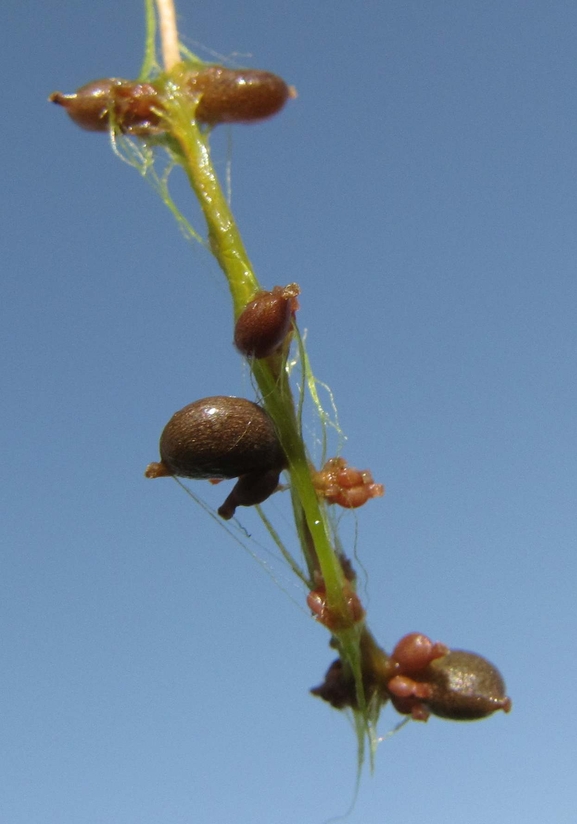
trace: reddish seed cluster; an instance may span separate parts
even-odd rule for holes
[[[301,289],[295,282],[285,287],[276,286],[272,291],[260,291],[244,309],[235,324],[234,343],[237,349],[246,357],[263,358],[272,355],[282,346],[290,332],[294,316],[299,307],[298,298]]]
[[[307,604],[318,622],[322,624],[332,632],[350,628],[354,624],[364,619],[365,613],[357,594],[347,582],[343,590],[346,607],[346,611],[344,615],[336,612],[329,607],[326,600],[326,590],[323,583],[307,595]]]
[[[411,633],[400,640],[390,657],[377,646],[369,633],[364,628],[361,637],[361,663],[365,700],[385,703],[388,699],[400,713],[411,716],[415,720],[426,721],[431,714],[450,720],[467,721],[482,719],[499,710],[510,712],[511,700],[507,697],[503,678],[495,666],[478,654],[459,650],[452,650],[420,633]],[[357,687],[351,669],[338,659],[329,666],[323,683],[310,691],[314,694],[338,709],[358,706]]]
[[[186,75],[185,88],[196,106],[194,118],[213,127],[219,123],[249,123],[270,117],[280,111],[288,99],[295,96],[294,90],[275,74],[261,70],[233,69],[220,66],[210,66],[199,71],[191,71]],[[64,107],[71,119],[86,130],[104,132],[116,127],[122,132],[143,137],[163,132],[163,92],[159,83],[140,83],[118,78],[103,78],[84,85],[73,94],[68,95],[56,92],[50,95],[49,100]]]
[[[414,720],[426,721],[431,713],[452,720],[476,720],[486,717],[499,709],[509,713],[512,701],[505,695],[505,684],[498,670],[482,656],[462,650],[451,650],[443,644],[431,641],[426,635],[412,632],[400,640],[393,651],[391,658],[395,666],[395,674],[388,682],[386,688],[393,704],[399,713],[411,715]]]
[[[404,714],[411,714],[414,720],[427,720],[429,712],[421,702],[431,696],[431,688],[429,684],[416,680],[411,676],[418,676],[425,671],[432,661],[446,655],[449,651],[448,647],[439,642],[433,642],[425,635],[418,633],[410,633],[402,638],[395,647],[391,657],[396,665],[396,674],[392,677],[387,686],[393,704],[398,711]]]
[[[327,460],[321,471],[313,471],[312,476],[313,484],[318,494],[331,504],[337,504],[345,508],[358,508],[372,498],[384,496],[384,486],[373,481],[372,474],[367,470],[359,470],[349,466],[344,458],[338,457]]]

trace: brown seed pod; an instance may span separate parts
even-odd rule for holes
[[[73,94],[67,95],[57,92],[50,95],[49,100],[64,107],[72,120],[82,128],[91,131],[107,132],[114,124],[123,132],[139,135],[155,133],[159,131],[161,105],[159,99],[159,95],[155,87],[148,83],[137,83],[117,78],[103,78],[84,85]]]
[[[225,479],[238,477],[239,480],[218,512],[225,519],[232,518],[237,506],[250,506],[266,500],[277,488],[280,474],[287,462],[271,419],[262,407],[246,399],[227,396],[213,396],[192,403],[175,414],[163,430],[160,440],[160,463],[150,463],[145,472],[146,477],[153,478],[172,475],[197,479]]]
[[[430,687],[430,693],[425,702],[431,712],[440,717],[455,720],[475,720],[485,718],[500,709],[508,713],[511,708],[511,699],[507,697],[504,680],[496,667],[480,655],[462,650],[452,650],[445,655],[432,661],[429,665],[426,680]]]
[[[335,613],[327,603],[325,583],[320,583],[315,590],[310,591],[307,597],[307,603],[316,620],[325,626],[332,632],[350,628],[364,619],[365,612],[358,596],[352,587],[347,582],[343,588],[343,594],[345,602],[345,613]]]
[[[393,665],[392,677],[387,679],[385,689],[398,712],[411,715],[416,720],[426,721],[430,714],[453,720],[474,720],[484,718],[500,709],[508,713],[511,707],[511,701],[505,694],[505,684],[498,670],[483,657],[474,653],[450,649],[444,644],[432,641],[425,635],[413,632],[403,637],[396,645],[390,659]]]
[[[290,330],[295,311],[298,309],[298,296],[301,289],[294,283],[283,288],[278,286],[271,291],[260,291],[255,297],[244,309],[238,319],[235,326],[234,343],[236,347],[243,355],[259,359],[270,356],[282,345]]]
[[[254,472],[261,472],[285,466],[286,460],[271,419],[262,407],[246,399],[227,396],[212,396],[192,403],[175,413],[163,431],[160,440],[160,451],[161,461],[166,471],[162,473],[197,479],[227,479]]]
[[[208,124],[250,122],[270,117],[280,111],[290,96],[294,96],[294,91],[278,76],[267,71],[248,69],[233,69],[220,66],[211,66],[191,75],[188,81],[191,92],[203,92],[195,113],[196,119]]]

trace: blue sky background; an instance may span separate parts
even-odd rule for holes
[[[577,8],[573,2],[399,2],[181,1],[180,30],[192,50],[212,49],[238,63],[274,70],[299,89],[299,97],[270,123],[215,132],[214,153],[220,171],[232,155],[233,206],[260,280],[267,287],[296,280],[302,289],[300,318],[315,371],[334,391],[349,460],[387,485],[387,496],[342,520],[349,548],[357,525],[370,627],[388,650],[407,631],[420,630],[453,646],[483,653],[503,670],[515,708],[483,722],[411,724],[379,748],[374,777],[365,776],[350,824],[393,822],[574,822],[576,631]],[[4,824],[294,824],[319,824],[347,810],[355,787],[355,740],[346,718],[308,694],[332,659],[327,633],[307,616],[302,587],[260,547],[248,545],[275,568],[281,586],[171,481],[144,480],[145,465],[156,458],[159,432],[175,410],[207,394],[253,395],[248,375],[233,347],[227,286],[206,251],[185,242],[155,192],[111,153],[106,136],[81,132],[46,98],[53,89],[68,92],[97,77],[137,75],[143,48],[143,13],[139,0],[47,3],[6,1],[2,4],[4,145],[1,194],[3,276],[0,427],[4,472],[0,597],[0,821]],[[282,500],[271,499],[266,510],[292,542]],[[193,486],[213,506],[223,502],[223,487]],[[387,708],[379,726],[385,734],[400,718]],[[253,512],[240,510],[247,531],[257,530]],[[190,196],[174,179],[182,206]]]

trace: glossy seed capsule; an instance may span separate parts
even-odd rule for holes
[[[103,78],[84,85],[73,94],[67,95],[57,92],[50,95],[49,100],[64,107],[67,113],[74,122],[85,130],[103,132],[109,131],[114,124],[123,132],[139,135],[154,133],[159,130],[161,106],[158,91],[150,83],[137,83],[117,78]]]
[[[175,414],[163,430],[159,445],[161,461],[148,466],[145,472],[146,477],[178,476],[187,478],[216,480],[234,478],[239,480],[219,510],[221,517],[228,519],[234,515],[237,506],[250,506],[261,503],[269,497],[278,487],[280,472],[286,467],[287,462],[271,419],[262,407],[246,399],[227,396],[213,396],[192,403]]]
[[[443,718],[455,720],[475,720],[484,718],[499,710],[507,712],[511,709],[511,699],[507,697],[504,680],[496,667],[480,655],[462,650],[452,650],[445,655],[432,661],[429,665],[426,680],[430,687],[430,694],[425,704],[432,713]]]
[[[294,91],[278,76],[268,71],[245,69],[233,69],[220,66],[210,66],[190,76],[188,82],[191,92],[202,93],[195,114],[196,119],[208,124],[250,122],[270,117],[280,111]]]
[[[283,343],[290,331],[294,314],[298,307],[297,297],[300,292],[298,285],[293,283],[286,287],[276,287],[271,291],[260,291],[251,302],[244,308],[235,325],[234,343],[236,347],[243,355],[259,359],[272,355]]]
[[[148,477],[168,474],[197,479],[222,479],[238,477],[247,473],[260,472],[285,466],[286,462],[273,422],[264,409],[257,404],[242,398],[226,396],[212,396],[192,403],[175,413],[162,432],[159,444],[162,470],[154,474],[152,469],[147,470]]]

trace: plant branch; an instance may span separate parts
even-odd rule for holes
[[[291,390],[286,363],[286,351],[250,363],[252,372],[260,391],[264,407],[273,420],[284,452],[287,458],[294,518],[308,574],[307,583],[313,590],[319,589],[328,618],[326,622],[346,671],[351,674],[355,687],[355,708],[359,714],[357,731],[361,753],[364,745],[361,740],[366,735],[371,742],[373,720],[365,696],[363,677],[363,664],[360,641],[366,627],[359,602],[360,613],[354,609],[350,585],[342,565],[342,560],[334,543],[324,504],[320,502],[312,482],[309,460]],[[178,148],[175,158],[183,166],[206,219],[210,249],[226,276],[232,299],[235,321],[261,288],[245,248],[227,199],[220,185],[212,164],[209,143],[210,131],[196,120],[195,113],[201,93],[195,98],[194,85],[190,83],[190,66],[180,62],[169,71],[164,79],[163,106],[167,129]]]
[[[160,26],[160,36],[164,67],[169,72],[180,60],[180,54],[174,0],[156,0]]]

